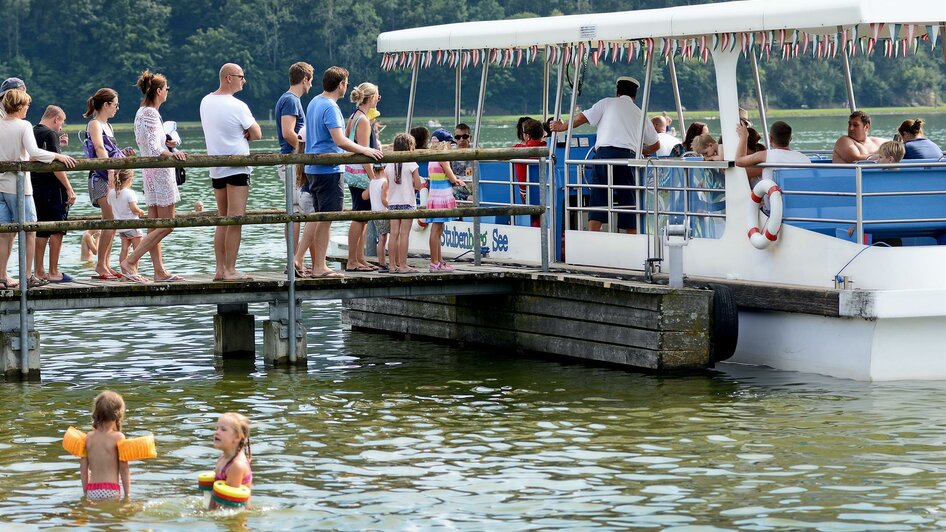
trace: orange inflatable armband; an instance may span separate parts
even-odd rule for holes
[[[74,427],[70,426],[65,433],[63,440],[63,448],[68,452],[76,457],[83,458],[87,456],[86,447],[86,434]]]
[[[144,436],[122,440],[118,444],[119,460],[126,462],[147,459],[156,457],[157,455],[154,437],[151,433]]]

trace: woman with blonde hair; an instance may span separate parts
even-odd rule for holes
[[[352,89],[350,99],[357,107],[346,123],[346,136],[358,145],[380,149],[380,145],[368,114],[371,109],[376,109],[381,97],[378,88],[375,84],[365,82]],[[371,179],[374,179],[374,167],[369,163],[346,166],[344,178],[351,194],[353,211],[371,211],[370,200],[365,200],[362,195]],[[367,262],[364,251],[367,222],[352,221],[349,229],[348,240],[348,262],[345,271],[354,272],[365,272],[377,270],[377,267]]]
[[[167,100],[170,90],[165,76],[144,70],[135,84],[144,96],[135,118],[134,125],[136,141],[142,156],[156,156],[166,158],[186,159],[186,153],[174,150],[178,144],[169,138],[165,133],[159,110],[160,106]],[[177,186],[174,168],[153,168],[142,170],[145,201],[148,207],[148,218],[175,218],[175,204],[181,200]],[[148,234],[120,265],[123,275],[132,280],[140,282],[144,280],[138,273],[138,262],[145,252],[150,252],[154,270],[154,281],[159,282],[184,281],[183,277],[171,274],[164,267],[160,248],[161,241],[172,232],[173,228],[153,228],[148,230]]]

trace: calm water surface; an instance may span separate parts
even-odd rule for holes
[[[214,367],[211,306],[42,313],[35,320],[43,338],[43,383],[0,385],[0,499],[0,520],[4,526],[214,530],[353,529],[612,529],[643,528],[671,530],[917,530],[946,528],[946,421],[946,383],[865,383],[722,364],[721,371],[685,376],[658,376],[461,348],[346,330],[338,301],[304,304],[310,356],[307,370],[270,370],[261,366]],[[129,408],[124,430],[131,436],[153,431],[158,441],[159,458],[132,464],[132,503],[91,505],[82,502],[77,460],[61,449],[61,434],[70,424],[88,430],[89,406],[96,393],[108,387],[122,393]],[[197,473],[213,467],[212,431],[217,414],[231,409],[246,413],[253,420],[254,511],[206,513],[195,488]],[[212,271],[209,228],[176,230],[164,248],[171,271],[185,275]],[[281,228],[247,226],[239,266],[246,271],[282,270]],[[271,170],[254,172],[250,208],[277,208],[282,192]],[[206,172],[194,170],[182,191],[181,211],[198,199],[214,206]],[[68,235],[62,270],[87,277],[92,268],[78,263],[78,234]],[[483,132],[494,145],[503,145],[512,128],[492,128]],[[80,213],[90,213],[83,179],[75,177]],[[801,143],[819,135],[834,138],[838,134],[796,126]],[[250,307],[259,317],[267,314],[266,306]]]

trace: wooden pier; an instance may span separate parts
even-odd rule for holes
[[[340,278],[307,278],[295,280],[296,301],[343,299],[348,320],[355,329],[404,334],[499,348],[513,352],[527,352],[569,357],[651,370],[700,368],[711,365],[711,324],[713,291],[686,288],[680,289],[564,271],[543,273],[539,269],[458,263],[456,272],[403,274],[356,273]],[[36,312],[98,308],[215,305],[215,353],[225,359],[255,357],[255,320],[246,305],[264,303],[270,304],[270,319],[264,321],[264,362],[274,366],[287,365],[288,281],[284,273],[251,273],[253,280],[242,282],[216,282],[209,276],[190,276],[184,282],[140,284],[122,281],[81,280],[64,284],[52,284],[29,291],[30,337],[29,378],[40,377],[41,331],[33,330],[32,317]],[[0,333],[2,370],[9,379],[17,379],[21,373],[17,333]],[[17,319],[19,311],[19,289],[0,291],[0,321]],[[306,364],[307,339],[296,312],[297,364]]]

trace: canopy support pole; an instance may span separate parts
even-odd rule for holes
[[[760,134],[767,149],[770,148],[768,134],[769,129],[768,126],[767,117],[758,64],[758,57],[753,51],[752,56],[752,67],[754,78],[761,123],[763,130]]]
[[[415,58],[414,65],[413,63],[409,99],[408,106],[405,129],[405,133],[409,133],[412,125],[416,95],[417,82],[419,73],[419,58]]]
[[[454,127],[460,123],[462,87],[462,75],[461,77],[462,70],[461,65],[458,63],[456,67],[455,80],[455,100]]]
[[[550,200],[552,205],[556,205],[557,198],[554,184],[555,180],[556,153],[558,141],[558,132],[552,131],[549,146],[549,150],[547,180],[551,188]],[[557,76],[554,107],[553,112],[556,120],[561,119],[561,107],[564,89],[564,79],[563,66],[560,64],[558,69]],[[552,218],[549,225],[553,228],[558,227],[555,217],[556,210],[552,209]],[[565,214],[563,227],[567,229],[569,217]],[[558,240],[560,247],[564,241]],[[565,174],[567,177],[567,166]],[[566,192],[565,197],[569,197]],[[562,214],[566,213],[563,209]]]
[[[649,104],[655,54],[651,53],[647,59],[646,71],[643,90],[641,97],[642,123],[639,132],[640,137],[636,153],[636,159],[643,159],[644,132],[648,119],[647,115]],[[659,228],[657,213],[657,188],[659,180],[659,176],[655,168],[654,187],[655,191],[654,198],[654,224],[653,235],[648,234],[648,238],[653,240],[653,251],[648,253],[648,259],[658,258],[662,260],[662,246],[658,236]],[[642,175],[646,177],[646,171],[642,174],[638,168],[634,168],[635,184],[640,184]],[[642,195],[635,189],[635,206],[639,209],[642,205]],[[638,231],[644,230],[641,223],[641,216],[637,213],[636,218]],[[649,268],[653,263],[649,260],[646,263]]]
[[[480,132],[485,103],[485,99],[487,83],[489,62],[484,58],[480,84],[472,146],[475,150],[479,146]],[[473,244],[474,256],[474,264],[478,266],[481,265],[482,256],[480,242],[480,218],[476,217],[473,221],[473,226],[474,240]],[[473,205],[477,208],[480,204],[479,169],[479,161],[474,161],[473,186]]]
[[[672,57],[669,63],[669,67],[673,89],[675,104],[677,112],[679,126],[679,130],[682,134],[686,130],[684,120],[683,110],[675,65],[675,61]]]
[[[543,68],[543,94],[542,100],[543,122],[544,122],[548,119],[549,111],[549,94],[550,72],[550,65],[545,61]]]
[[[857,109],[852,81],[852,77],[849,59],[846,50],[842,50],[842,55],[844,70],[846,87],[850,110],[853,114]],[[838,33],[842,32],[843,28],[838,25]]]

